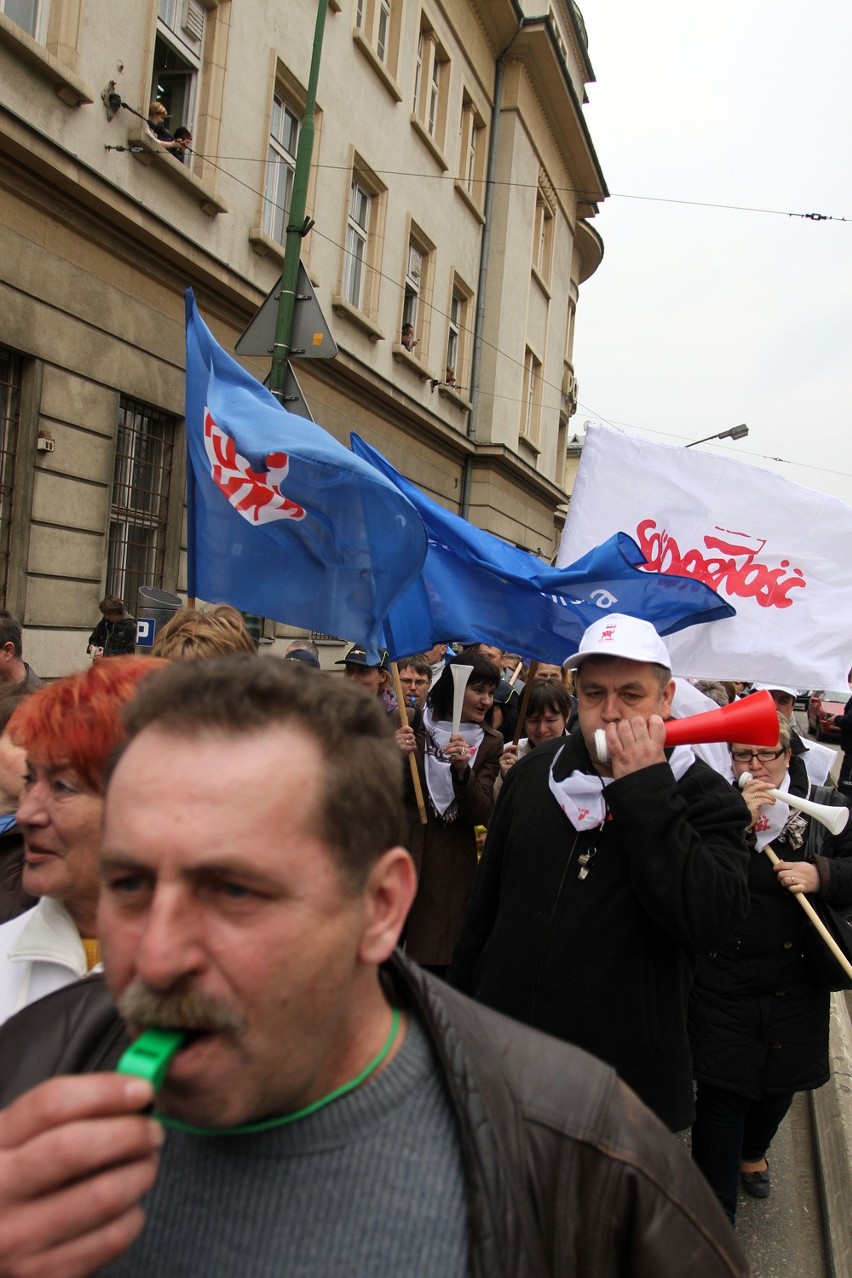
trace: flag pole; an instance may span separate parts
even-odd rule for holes
[[[847,957],[826,927],[804,894],[798,893],[793,894],[824,942],[843,969],[848,978],[852,979],[852,965]],[[766,844],[763,850],[773,866],[777,865],[780,859],[770,844]]]
[[[517,745],[519,741],[524,725],[528,702],[536,672],[539,664],[537,660],[531,660],[527,678],[522,695],[513,740],[513,744]]]
[[[291,342],[302,241],[312,228],[314,222],[306,216],[307,194],[314,139],[316,95],[328,0],[318,0],[312,56],[304,113],[299,135],[286,234],[279,303],[268,390],[283,404]]]
[[[408,756],[414,791],[418,809],[419,818],[422,825],[428,824],[428,817],[418,770],[415,752],[411,751]],[[409,724],[399,672],[398,664],[395,660],[390,662],[390,667],[401,727],[408,727]]]

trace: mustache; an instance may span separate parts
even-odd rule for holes
[[[137,979],[128,986],[117,1001],[118,1010],[125,1022],[142,1027],[153,1026],[203,1032],[224,1030],[238,1032],[245,1028],[245,1018],[226,1004],[195,988],[176,988],[165,991],[155,990],[142,980]]]

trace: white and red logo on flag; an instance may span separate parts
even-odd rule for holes
[[[647,570],[699,579],[709,585],[737,610],[737,616],[694,626],[665,637],[676,675],[767,682],[799,687],[845,688],[852,659],[852,510],[836,498],[803,487],[779,475],[715,453],[652,443],[596,424],[587,431],[556,566],[565,567],[619,531],[634,537],[647,560]]]
[[[205,408],[204,421],[204,443],[213,481],[238,513],[248,522],[255,525],[282,519],[305,519],[305,509],[285,496],[280,489],[289,472],[289,456],[282,452],[271,452],[265,457],[266,471],[255,471],[247,460],[237,451],[235,442],[215,421],[209,411]]]

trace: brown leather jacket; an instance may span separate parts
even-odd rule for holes
[[[684,1150],[608,1067],[575,1048],[527,1028],[477,1004],[395,954],[384,973],[395,995],[424,1025],[432,1041],[459,1126],[468,1184],[472,1275],[479,1278],[714,1278],[748,1275],[748,1265],[718,1205]],[[112,1068],[127,1040],[101,979],[95,976],[59,991],[25,1009],[0,1030],[0,1105],[55,1073]]]

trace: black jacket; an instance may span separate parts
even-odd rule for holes
[[[829,992],[813,983],[801,955],[800,936],[802,928],[811,926],[792,894],[780,885],[767,856],[751,851],[748,871],[749,911],[725,942],[699,960],[689,1011],[696,1079],[757,1101],[763,1096],[819,1087],[829,1079]],[[771,844],[780,859],[790,861],[814,859],[820,875],[819,894],[834,906],[852,905],[852,823],[836,838],[809,818],[805,844],[796,848],[780,837]],[[805,769],[796,769],[792,759],[790,793],[804,796],[809,792]],[[808,835],[819,834],[820,856],[808,856]],[[830,802],[841,805],[841,797],[833,790]]]
[[[4,923],[36,905],[37,898],[27,893],[22,887],[23,857],[23,839],[16,823],[0,836],[0,924]]]
[[[553,770],[560,779],[576,769],[591,772],[591,763],[578,729],[567,739],[543,743],[511,769],[499,796],[469,908],[449,976],[452,984],[500,1011],[583,1048],[612,1065],[641,1098],[674,1131],[690,1126],[693,1116],[693,1091],[686,1019],[687,1001],[697,955],[719,944],[745,912],[747,855],[743,835],[750,816],[742,799],[723,778],[698,759],[677,783],[668,764],[658,764],[612,782],[605,791],[610,817],[601,829],[577,833],[547,786],[555,755],[564,750]],[[587,874],[579,878],[581,856],[587,854]]]
[[[397,999],[419,1018],[432,1042],[458,1124],[468,1189],[472,1276],[476,1278],[682,1278],[684,1272],[719,1278],[748,1274],[747,1262],[702,1177],[679,1146],[607,1067],[573,1048],[544,1037],[475,1004],[395,954],[384,971]],[[0,1103],[7,1104],[19,1092],[54,1073],[113,1067],[126,1040],[102,980],[90,977],[29,1006],[0,1030]]]
[[[135,654],[136,630],[136,620],[132,616],[127,615],[113,622],[103,617],[90,635],[88,641],[88,645],[103,648],[103,656],[131,655]]]

